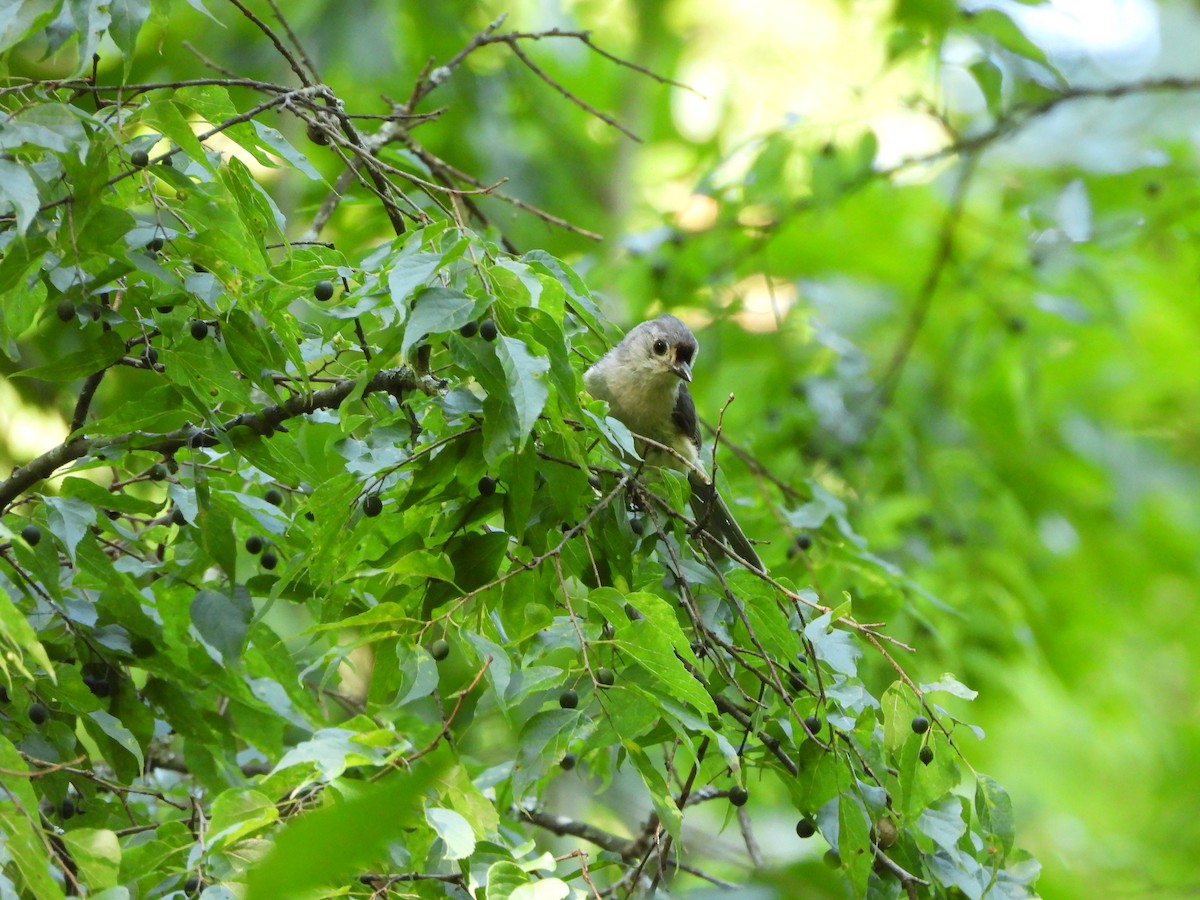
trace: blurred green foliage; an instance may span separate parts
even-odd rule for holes
[[[1199,304],[1194,303],[1197,153],[1186,131],[1198,83],[1173,51],[1200,33],[1189,4],[1140,4],[1161,50],[1130,25],[1123,59],[1025,14],[1048,5],[906,0],[890,5],[813,3],[804,10],[871,40],[841,47],[847,71],[878,61],[861,107],[824,108],[749,134],[734,127],[742,108],[776,101],[791,71],[754,93],[715,93],[704,101],[559,35],[518,43],[549,79],[642,138],[637,144],[538,77],[505,43],[477,48],[427,95],[410,136],[431,157],[605,239],[601,243],[484,193],[453,198],[395,180],[438,225],[395,241],[369,187],[353,181],[315,246],[262,247],[302,238],[346,164],[336,151],[308,143],[303,116],[269,111],[256,116],[291,145],[281,166],[264,155],[286,146],[247,126],[232,138],[261,158],[221,163],[184,147],[177,170],[104,185],[162,133],[185,144],[188,111],[216,123],[223,101],[206,87],[162,91],[114,125],[87,91],[30,87],[27,82],[96,72],[104,86],[221,77],[199,54],[247,79],[296,84],[263,32],[230,5],[21,3],[1,34],[4,109],[0,245],[6,402],[69,423],[86,374],[141,349],[138,329],[154,328],[170,389],[131,365],[111,368],[97,386],[88,436],[177,433],[182,469],[155,483],[156,444],[77,465],[133,482],[117,493],[79,477],[37,483],[2,520],[8,691],[0,769],[23,771],[30,757],[79,765],[128,785],[151,754],[163,798],[127,820],[101,781],[63,771],[38,780],[3,776],[12,805],[43,811],[96,896],[168,896],[200,871],[210,897],[245,878],[267,897],[289,862],[320,855],[322,829],[352,829],[338,880],[377,858],[378,818],[395,804],[390,866],[467,864],[492,897],[513,895],[538,867],[494,836],[525,792],[614,834],[636,834],[651,798],[668,824],[660,761],[625,736],[671,742],[648,718],[666,696],[680,734],[708,714],[674,653],[590,578],[641,591],[634,606],[670,634],[662,554],[638,543],[619,500],[602,507],[594,534],[604,579],[579,547],[564,552],[571,588],[548,565],[490,591],[456,621],[458,598],[549,549],[598,502],[581,470],[534,461],[533,449],[616,473],[617,458],[571,392],[580,367],[616,335],[596,307],[626,325],[665,309],[694,325],[702,347],[693,391],[701,414],[729,440],[716,451],[722,479],[773,573],[917,649],[897,659],[921,685],[953,675],[981,695],[968,705],[953,680],[937,711],[982,726],[985,742],[958,727],[953,738],[982,779],[964,779],[943,742],[927,771],[902,726],[919,710],[869,646],[849,683],[883,702],[879,736],[873,712],[857,721],[866,753],[887,753],[906,866],[932,865],[937,821],[1011,835],[1002,783],[1011,794],[1017,844],[1041,860],[1047,897],[1170,897],[1195,888],[1197,681]],[[753,58],[720,59],[720,49],[780,43],[787,4],[779,4],[780,33],[748,37],[696,2],[331,4],[299,0],[285,11],[317,70],[349,113],[383,115],[505,13],[500,31],[588,30],[597,47],[681,82],[723,65],[758,72]],[[286,401],[300,372],[365,381],[424,338],[404,328],[407,292],[425,287],[435,374],[451,379],[449,403],[408,395],[426,435],[411,439],[409,415],[378,393],[325,411],[270,438],[230,436],[202,458],[182,429]],[[852,858],[836,873],[791,831],[806,798],[752,739],[756,755],[739,774],[715,750],[700,779],[724,789],[752,770],[750,817],[769,864],[717,866],[721,878],[842,897],[841,880],[884,897],[901,889]],[[575,612],[584,642],[621,670],[623,698],[603,717],[569,715],[554,702],[564,678],[580,678]],[[3,874],[33,896],[57,896],[44,866],[62,853],[32,815],[11,817]],[[842,790],[817,820],[822,834],[865,846],[867,791]],[[115,267],[89,276],[126,285],[137,328],[71,282],[72,255]],[[432,751],[408,781],[366,789],[378,772],[433,740],[462,696],[464,734]],[[703,807],[688,852],[738,855],[735,821]],[[185,811],[168,809],[193,783],[211,799],[203,853]],[[511,343],[461,339],[454,330],[488,312]],[[428,181],[439,174],[400,142],[379,157]],[[251,530],[280,544],[277,575],[242,548]],[[280,822],[322,803],[315,814],[255,870]],[[425,650],[449,606],[451,656],[436,666]],[[901,78],[889,101],[910,131],[888,127],[873,90]],[[40,210],[62,177],[75,188],[70,213]],[[689,122],[685,101],[727,114],[709,133]],[[556,760],[579,751],[589,780],[565,785]],[[31,682],[54,714],[45,731],[30,727]],[[796,742],[815,779],[847,776],[816,761],[812,743]],[[0,436],[0,457],[24,465],[16,426]],[[230,115],[271,95],[230,86]],[[773,609],[770,590],[735,578],[756,609]],[[414,896],[463,892],[462,883],[412,882]],[[388,500],[379,518],[361,516],[360,499],[377,490]],[[617,851],[593,853],[600,881],[615,878]],[[790,623],[762,620],[755,629],[787,645]],[[329,308],[307,298],[324,278],[339,286]],[[104,548],[124,544],[147,549],[111,567]],[[110,837],[153,821],[153,841]],[[485,473],[503,485],[494,499],[474,496]],[[418,791],[435,792],[445,806],[403,805]],[[368,363],[350,310],[370,324]],[[440,456],[427,448],[484,422]],[[30,520],[47,532],[35,547],[19,536]],[[186,333],[196,317],[213,322],[205,342]],[[286,489],[282,508],[261,499],[268,483]],[[602,693],[583,675],[581,706]],[[507,562],[501,527],[521,541]],[[162,258],[143,249],[162,230]],[[172,761],[190,777],[163,782]],[[400,468],[419,449],[430,465]],[[695,742],[677,760],[685,777]]]

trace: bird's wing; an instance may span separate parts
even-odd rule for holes
[[[676,432],[686,437],[694,446],[693,454],[698,458],[701,443],[698,417],[694,401],[686,385],[680,383],[677,389],[675,404],[671,414],[671,419]]]

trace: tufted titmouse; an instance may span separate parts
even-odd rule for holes
[[[631,329],[623,339],[584,373],[585,386],[592,395],[609,403],[611,414],[638,436],[672,448],[686,463],[642,440],[639,450],[647,462],[687,471],[692,492],[692,506],[700,529],[756,569],[763,570],[762,563],[705,472],[700,453],[700,431],[694,402],[688,389],[698,345],[693,333],[676,317],[666,314]]]

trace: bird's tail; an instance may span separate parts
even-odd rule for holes
[[[762,562],[734,518],[712,482],[706,481],[693,474],[689,479],[691,485],[693,510],[699,530],[714,539],[717,544],[731,551],[744,562],[761,571],[765,571]]]

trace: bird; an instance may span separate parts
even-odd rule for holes
[[[692,331],[676,316],[664,314],[633,327],[623,339],[584,372],[584,384],[591,396],[608,402],[611,415],[625,425],[639,440],[638,449],[647,464],[664,466],[686,472],[692,492],[692,507],[699,530],[754,568],[763,571],[763,563],[720,496],[702,461],[699,422],[695,405],[687,385],[691,382],[699,345]],[[674,453],[662,450],[654,444],[670,448]]]

